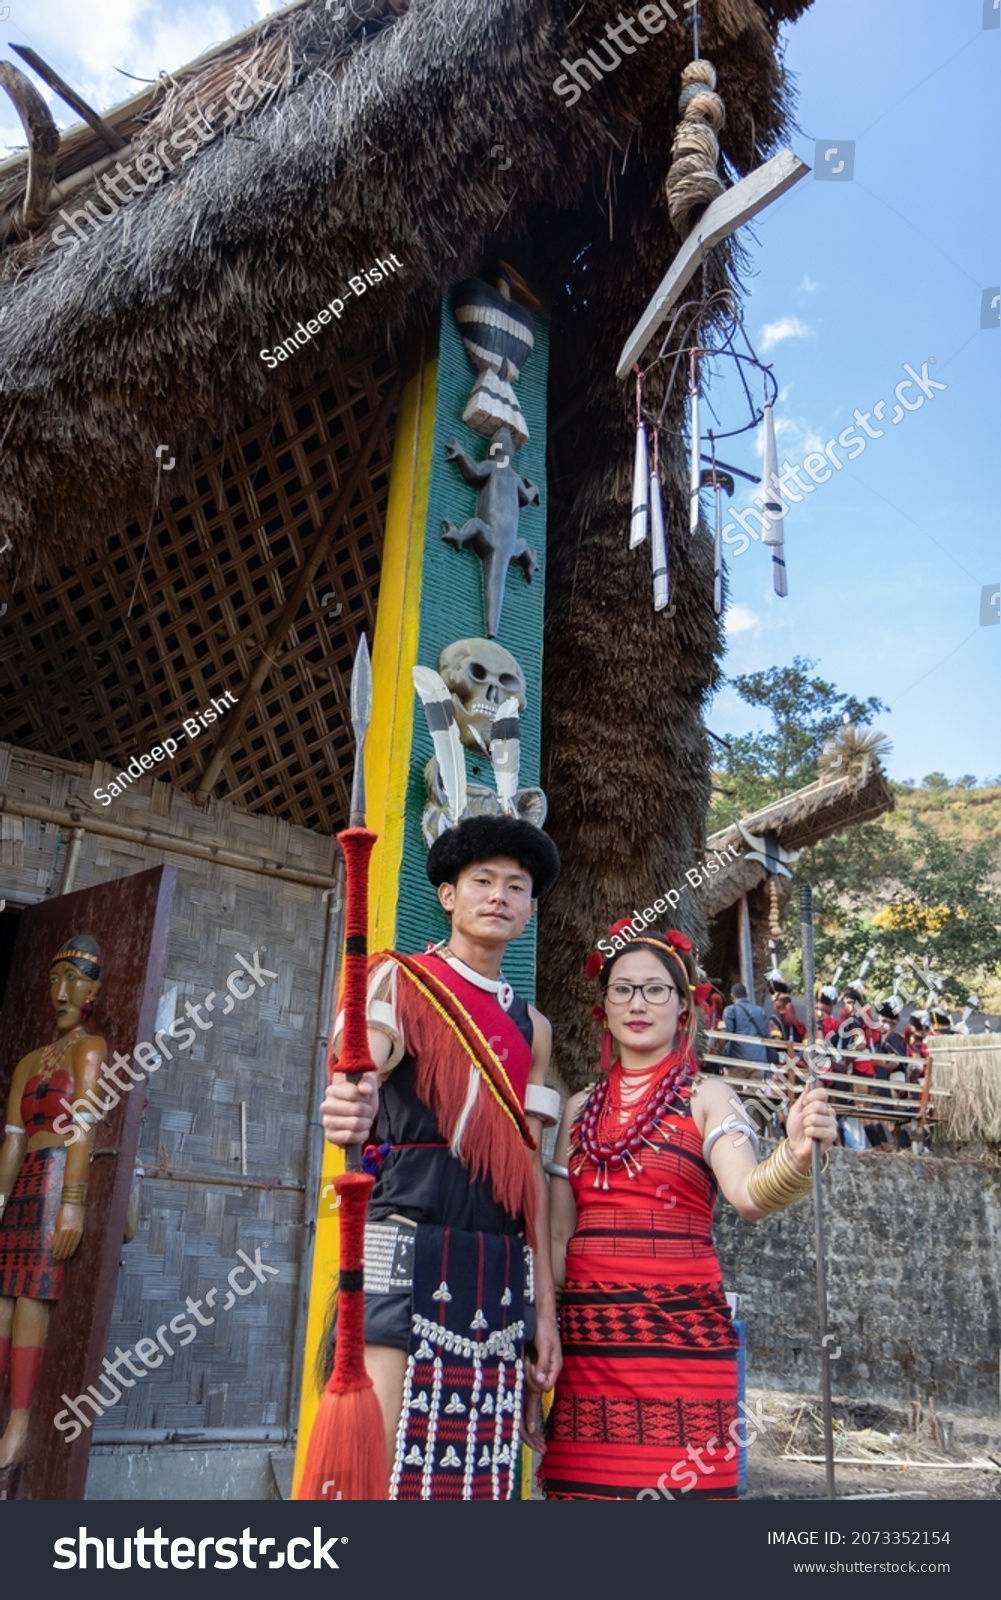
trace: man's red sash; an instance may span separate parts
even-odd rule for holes
[[[416,1092],[432,1110],[444,1139],[473,1177],[488,1182],[495,1199],[511,1216],[522,1219],[531,1244],[537,1195],[535,1166],[531,1153],[537,1148],[524,1115],[523,1100],[531,1063],[531,1048],[511,1018],[502,1010],[495,997],[465,980],[446,963],[433,956],[414,957],[386,950],[370,959],[373,967],[389,958],[398,965],[397,1017],[406,1047],[416,1062]]]
[[[531,1047],[509,1014],[502,1009],[494,995],[469,982],[443,959],[432,954],[410,957],[397,952],[387,952],[413,981],[445,1012],[463,1046],[515,1122],[529,1148],[535,1147],[524,1116],[524,1102],[532,1058]]]

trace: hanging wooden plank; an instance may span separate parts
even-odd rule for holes
[[[624,345],[616,371],[617,379],[626,377],[663,323],[700,264],[706,252],[783,194],[811,170],[791,149],[785,149],[712,203],[679,250],[658,289]]]

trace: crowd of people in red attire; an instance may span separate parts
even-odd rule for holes
[[[816,1006],[818,1042],[825,1047],[826,1060],[817,1064],[820,1075],[861,1079],[856,1092],[849,1084],[830,1082],[832,1104],[839,1108],[839,1141],[854,1148],[911,1149],[913,1142],[906,1124],[926,1110],[914,1088],[925,1083],[929,1056],[928,1040],[932,1035],[954,1031],[950,1013],[938,1007],[911,1010],[905,1022],[903,1001],[894,994],[875,1006],[867,1000],[863,984],[858,980],[841,988],[827,984],[818,991]],[[738,1034],[742,1038],[707,1043],[710,1053],[725,1056],[730,1068],[716,1064],[715,1071],[747,1075],[740,1063],[755,1062],[767,1064],[750,1070],[760,1074],[759,1100],[776,1102],[776,1120],[781,1125],[783,1096],[779,1078],[804,1064],[795,1047],[806,1042],[807,1028],[794,1003],[790,987],[777,971],[768,976],[764,1006],[757,1004],[740,983],[732,985],[729,1006],[710,982],[702,982],[695,994],[708,1033]],[[894,1115],[879,1116],[879,1100],[895,1101]]]

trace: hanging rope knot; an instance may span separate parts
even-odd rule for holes
[[[681,236],[687,235],[704,208],[724,192],[725,186],[718,174],[719,147],[717,135],[725,120],[725,105],[715,90],[717,73],[710,62],[698,58],[683,69],[678,107],[680,119],[672,144],[672,163],[665,185],[671,222]]]

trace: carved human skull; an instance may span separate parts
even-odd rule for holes
[[[523,712],[527,704],[525,675],[515,657],[496,641],[482,638],[468,638],[455,641],[446,647],[439,656],[439,668],[442,678],[451,692],[462,742],[470,748],[481,751],[488,748],[491,727],[501,704],[512,695],[517,697],[519,712]]]

